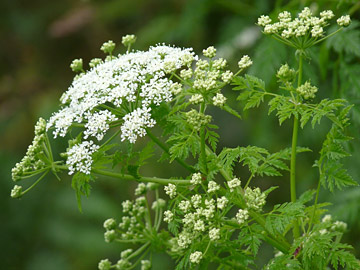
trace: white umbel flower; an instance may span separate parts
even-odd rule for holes
[[[252,61],[248,55],[244,55],[240,60],[238,63],[238,65],[240,69],[244,69],[249,67],[251,66],[253,62]]]
[[[201,184],[201,178],[202,180],[201,173],[195,173],[192,175],[192,179],[190,181],[191,184],[196,185]]]
[[[337,20],[337,24],[340,26],[346,27],[350,25],[351,21],[350,16],[348,15],[344,15],[346,16],[342,16],[338,19]]]
[[[213,105],[218,106],[220,107],[224,105],[226,101],[227,100],[225,96],[224,97],[221,93],[217,93],[216,96],[214,96],[212,100],[213,100]]]
[[[96,112],[92,114],[88,111],[85,115],[86,120],[87,118],[87,122],[85,125],[86,130],[84,132],[84,139],[86,139],[90,136],[92,136],[96,137],[98,141],[102,140],[105,134],[109,128],[110,128],[109,123],[118,119],[118,118],[109,111],[105,110],[103,111]]]
[[[220,229],[218,228],[212,228],[209,232],[209,236],[210,240],[215,241],[220,239]]]
[[[211,193],[216,191],[220,189],[220,186],[214,181],[209,181],[208,186],[208,192]]]
[[[176,195],[176,187],[175,185],[170,183],[169,185],[168,183],[168,185],[164,187],[165,192],[171,199],[175,197]]]
[[[99,146],[93,143],[93,141],[83,141],[83,142],[74,146],[66,152],[68,157],[66,163],[68,166],[69,171],[69,175],[73,174],[76,171],[81,172],[86,174],[90,174],[91,170],[91,166],[93,161],[92,158],[92,154],[98,150]]]
[[[233,192],[235,188],[240,186],[241,185],[241,181],[237,178],[235,178],[227,182],[228,185],[230,189],[230,192]]]
[[[172,221],[174,216],[174,214],[169,210],[168,210],[164,212],[164,221],[168,223]]]
[[[248,212],[248,210],[244,209],[239,209],[238,213],[236,215],[236,219],[239,224],[243,224],[249,217]]]
[[[198,251],[196,251],[190,254],[190,262],[194,264],[199,264],[203,256],[202,252]]]

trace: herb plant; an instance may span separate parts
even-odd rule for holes
[[[61,108],[47,120],[39,119],[35,127],[35,137],[24,158],[13,168],[12,177],[15,182],[30,178],[38,178],[26,189],[16,184],[11,193],[12,198],[20,198],[50,173],[60,180],[61,173],[66,172],[72,176],[72,186],[81,212],[81,196],[89,196],[92,182],[103,176],[138,182],[134,200],[122,201],[123,213],[104,222],[105,241],[130,244],[133,248],[122,251],[118,262],[102,259],[97,267],[101,270],[116,269],[158,269],[152,262],[152,253],[165,252],[175,260],[177,269],[254,269],[256,258],[262,256],[260,246],[265,243],[273,247],[274,255],[263,269],[326,269],[331,266],[335,269],[360,269],[359,262],[352,253],[350,245],[340,242],[347,225],[343,222],[335,220],[326,211],[327,203],[319,203],[319,192],[322,187],[332,191],[357,184],[340,161],[350,155],[345,146],[351,138],[346,128],[352,123],[348,115],[353,106],[345,99],[317,98],[318,88],[303,74],[303,62],[311,60],[310,48],[341,31],[351,23],[349,15],[337,19],[337,29],[327,34],[325,28],[331,25],[335,14],[329,10],[321,12],[319,17],[313,15],[309,8],[304,8],[294,19],[288,11],[281,12],[274,24],[269,16],[260,16],[257,24],[263,28],[263,33],[294,49],[297,64],[295,68],[284,62],[276,72],[279,88],[270,92],[260,78],[244,73],[253,63],[248,55],[241,57],[236,72],[229,71],[226,59],[216,57],[216,49],[211,46],[203,51],[203,56],[199,57],[192,50],[162,45],[151,46],[148,51],[135,51],[131,48],[136,39],[133,35],[123,36],[122,43],[127,49],[125,54],[114,55],[115,43],[109,40],[100,49],[108,55],[104,60],[96,58],[90,61],[88,71],[84,70],[82,58],[74,60],[71,65],[72,70],[79,73],[61,99]],[[231,85],[244,109],[249,110],[267,101],[270,114],[275,112],[280,125],[287,120],[293,122],[293,132],[288,147],[272,153],[264,148],[251,145],[219,149],[218,144],[220,137],[216,131],[218,127],[209,113],[210,106],[216,106],[242,121],[240,114],[230,104],[222,92],[227,85]],[[309,189],[301,195],[297,193],[296,162],[297,154],[313,150],[297,143],[304,127],[310,124],[314,130],[324,117],[333,123],[312,166],[318,171],[317,190]],[[268,196],[277,186],[262,190],[251,182],[255,178],[280,176],[289,172],[290,201],[271,206],[271,211],[263,211]],[[180,164],[186,172],[186,177],[172,175],[167,178],[142,175],[140,169],[154,155],[156,146],[162,150],[160,160]],[[65,137],[68,141],[68,148],[58,156],[52,153],[50,133],[54,138]],[[234,168],[237,164],[249,169],[247,174],[235,175]],[[161,136],[155,135],[153,129],[162,131]]]

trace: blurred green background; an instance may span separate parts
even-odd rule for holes
[[[61,182],[50,176],[20,200],[12,200],[9,195],[13,184],[10,176],[12,166],[21,159],[33,137],[33,127],[38,117],[48,118],[58,107],[58,99],[70,84],[73,76],[69,66],[73,58],[83,58],[85,63],[95,57],[104,57],[99,49],[102,43],[111,39],[119,44],[123,35],[133,33],[139,37],[134,49],[145,49],[150,45],[163,42],[192,48],[200,54],[203,48],[214,44],[218,49],[218,55],[228,59],[230,66],[234,66],[243,54],[248,54],[255,61],[249,72],[265,80],[269,89],[276,91],[275,71],[285,62],[294,63],[294,52],[268,37],[263,36],[255,23],[261,14],[274,14],[285,9],[294,13],[307,5],[317,10],[332,9],[337,17],[350,12],[354,23],[351,29],[324,43],[313,51],[313,61],[306,64],[306,74],[320,90],[320,97],[345,97],[355,104],[351,134],[355,139],[348,146],[354,156],[345,164],[357,181],[360,175],[358,164],[360,156],[359,130],[360,116],[360,33],[358,20],[360,16],[360,2],[352,0],[336,1],[198,0],[71,0],[56,1],[34,0],[2,0],[0,4],[0,58],[0,178],[0,268],[12,270],[73,270],[97,269],[98,260],[109,257],[115,263],[123,246],[104,243],[102,223],[108,217],[119,217],[121,213],[120,202],[132,196],[134,185],[111,179],[105,179],[94,183],[91,197],[83,201],[83,213],[79,213],[69,177],[64,176]],[[217,110],[213,111],[214,121],[220,125],[221,147],[253,144],[275,151],[290,145],[291,125],[285,122],[280,128],[274,116],[267,117],[267,106],[262,106],[258,109],[244,113],[244,121],[240,121]],[[335,217],[348,223],[349,227],[344,241],[355,246],[356,254],[360,255],[360,190],[356,187],[332,194],[321,191],[320,200],[334,203],[329,208]],[[320,127],[315,131],[308,127],[301,132],[299,145],[312,147],[315,152],[300,155],[298,169],[299,193],[316,186],[317,174],[311,167],[330,124],[324,120]],[[282,202],[289,199],[287,174],[284,178],[257,178],[253,184],[265,188],[275,184],[281,187],[268,198],[273,203]],[[181,168],[161,165],[157,172],[150,168],[142,172],[146,175],[169,176],[182,175]],[[157,255],[154,269],[172,269],[171,259],[165,255]],[[64,150],[64,142],[60,140],[53,146],[59,152]],[[223,93],[230,98],[237,96],[226,88]],[[269,250],[264,260],[274,255]],[[236,168],[238,175],[242,173],[243,168]],[[241,110],[241,105],[234,102],[234,106]]]

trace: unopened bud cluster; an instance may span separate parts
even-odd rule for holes
[[[296,89],[297,93],[299,93],[303,98],[307,100],[307,99],[311,99],[315,98],[315,94],[317,93],[318,89],[316,86],[311,85],[309,81],[307,81]]]
[[[191,110],[185,114],[186,118],[186,121],[192,126],[194,130],[198,131],[202,128],[201,127],[206,125],[211,122],[212,118],[210,115],[206,115],[197,111],[194,109]]]
[[[22,179],[22,177],[27,176],[38,170],[44,169],[46,165],[42,158],[44,154],[44,150],[46,131],[46,121],[41,117],[35,125],[35,135],[31,145],[29,146],[25,155],[21,161],[15,165],[15,166],[12,170],[12,177],[13,181],[18,181]]]

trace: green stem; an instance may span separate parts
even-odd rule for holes
[[[145,177],[141,176],[140,178],[137,178],[131,175],[118,173],[97,169],[93,169],[92,171],[93,173],[101,175],[120,179],[125,180],[135,181],[142,182],[147,182],[158,183],[164,185],[170,184],[190,185],[190,180],[183,180],[169,179],[154,177]],[[68,170],[68,167],[65,165],[56,165],[55,168],[62,170]]]
[[[131,175],[124,174],[101,170],[97,169],[93,169],[92,171],[93,173],[111,177],[118,178],[124,180],[128,180],[144,182],[149,182],[161,184],[166,185],[171,183],[172,184],[179,184],[190,185],[190,180],[181,180],[169,179],[154,177],[145,177],[141,176],[140,178],[137,178]]]
[[[292,141],[292,150],[291,154],[290,173],[290,186],[291,202],[296,202],[296,152],[298,135],[299,121],[298,117],[294,116],[293,128]],[[300,52],[299,57],[299,61],[298,80],[297,85],[300,86],[302,82],[303,64],[303,57],[302,52]],[[293,230],[293,234],[294,238],[298,238],[300,235],[299,224],[297,219],[296,219],[293,224],[294,226]]]
[[[200,161],[202,165],[204,175],[207,175],[207,160],[205,146],[205,126],[202,126],[200,130],[200,144],[201,142],[200,149]],[[203,114],[204,114],[205,110],[205,104],[203,101],[200,106],[200,113]]]
[[[43,175],[38,178],[38,180],[37,180],[27,189],[21,193],[21,197],[22,196],[24,195],[37,185],[47,174],[49,171],[48,169]]]
[[[126,258],[129,260],[137,256],[151,244],[152,243],[148,242],[144,244],[144,245],[134,252],[128,257]]]
[[[165,152],[169,155],[170,155],[170,153],[169,149],[166,144],[165,144],[162,142],[155,136],[151,133],[149,129],[146,129],[147,134],[150,138],[152,140]],[[186,163],[182,160],[178,158],[175,158],[176,161],[182,166],[190,172],[193,173],[197,171],[191,166]]]
[[[259,214],[254,211],[250,210],[249,211],[249,215],[265,230],[268,234],[272,236],[271,238],[265,239],[269,244],[273,244],[269,242],[266,240],[271,239],[276,242],[279,247],[276,247],[284,253],[288,253],[288,252],[290,248],[290,244],[289,244],[284,236],[278,232],[275,232],[275,233],[274,237],[266,228],[266,222],[264,218]],[[230,181],[232,179],[230,175],[223,169],[220,169],[219,171],[226,181]],[[240,189],[239,196],[242,202],[241,208],[245,208],[246,207],[245,202],[243,196],[244,192],[242,188],[238,187]],[[208,155],[213,154],[213,153],[209,147],[206,147],[206,152],[207,150]],[[278,248],[281,247],[281,249]]]

